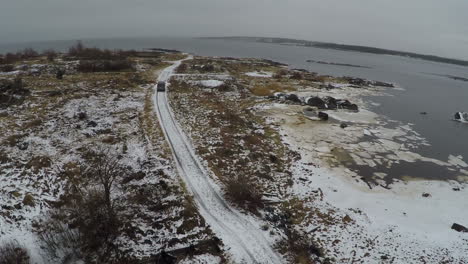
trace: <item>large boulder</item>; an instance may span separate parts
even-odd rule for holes
[[[326,103],[326,108],[329,109],[333,110],[337,109],[337,100],[334,98],[330,96],[327,96],[324,100]]]
[[[307,99],[306,104],[310,106],[314,106],[320,109],[326,109],[326,102],[320,98],[318,97],[311,97]]]
[[[358,107],[357,105],[352,103],[348,100],[340,100],[337,102],[338,108],[343,109],[351,110],[354,111],[358,111]]]
[[[324,121],[327,121],[329,118],[328,114],[323,112],[319,112],[318,115],[319,118]]]
[[[468,233],[468,228],[462,225],[455,223],[454,223],[451,228],[452,229],[458,232]]]
[[[289,94],[285,96],[285,99],[291,101],[295,103],[302,103],[302,102],[299,97],[295,94]]]

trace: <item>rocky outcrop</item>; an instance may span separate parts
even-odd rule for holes
[[[350,77],[344,77],[344,81],[345,80],[350,84],[357,86],[364,87],[372,87],[376,86],[383,87],[392,88],[396,87],[393,85],[395,84],[389,83],[378,81],[373,81],[360,78]]]
[[[295,103],[302,103],[301,99],[295,94],[287,94],[285,97],[286,100],[291,101]]]
[[[277,99],[290,102],[290,103],[297,104],[302,104],[303,102],[303,101],[300,97],[293,93],[289,94],[277,92],[278,93],[274,93],[274,95],[268,97],[271,99]]]
[[[329,96],[324,98],[323,99],[318,97],[311,97],[306,99],[306,103],[307,105],[316,107],[319,109],[333,110],[338,109],[345,109],[353,111],[358,111],[359,109],[357,105],[352,103],[348,100],[335,99],[335,98]]]
[[[315,107],[320,110],[329,110],[344,109],[352,111],[358,111],[359,109],[357,105],[352,103],[348,100],[339,99],[329,96],[323,97],[323,98],[316,96],[306,98],[302,98],[293,93],[289,94],[278,92],[273,95],[268,97],[270,99],[274,99],[295,104],[305,104],[312,107]]]
[[[456,112],[454,116],[454,119],[457,121],[464,122],[468,122],[468,113],[464,112]]]

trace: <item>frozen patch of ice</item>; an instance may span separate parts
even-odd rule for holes
[[[460,155],[458,156],[449,155],[448,162],[449,163],[455,166],[464,167],[468,167],[468,164],[463,161],[463,156]]]

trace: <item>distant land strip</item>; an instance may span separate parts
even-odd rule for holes
[[[421,54],[410,52],[399,51],[365,46],[340,44],[324,42],[320,42],[285,38],[257,37],[253,37],[234,36],[230,37],[204,37],[199,39],[217,39],[238,40],[251,41],[265,43],[270,43],[286,45],[290,45],[310,47],[314,47],[318,48],[357,52],[374,54],[399,56],[425,60],[435,62],[450,64],[464,66],[468,66],[468,61],[443,57],[432,55]]]
[[[425,73],[427,74],[435,76],[437,76],[449,78],[455,80],[461,81],[468,82],[468,78],[452,75],[444,74],[429,73]]]
[[[308,60],[305,62],[314,63],[328,65],[338,66],[351,67],[362,68],[366,68],[371,69],[371,67],[359,65],[352,64],[340,63],[331,62],[323,61],[312,60]]]

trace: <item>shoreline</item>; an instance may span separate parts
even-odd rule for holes
[[[320,203],[309,204],[324,209],[331,206],[341,212],[349,214],[356,224],[354,231],[350,233],[347,227],[335,231],[338,236],[352,244],[352,235],[357,232],[371,240],[373,234],[380,238],[382,243],[391,243],[398,248],[395,253],[404,258],[410,253],[405,250],[411,249],[412,253],[424,255],[436,255],[439,250],[449,250],[451,257],[465,258],[468,251],[464,235],[450,229],[453,223],[467,224],[468,212],[459,209],[468,207],[468,203],[464,197],[468,195],[466,166],[460,157],[450,156],[447,162],[424,157],[414,152],[420,144],[429,144],[408,125],[400,124],[393,129],[386,128],[385,118],[367,110],[370,103],[362,98],[369,93],[381,96],[386,96],[384,88],[369,92],[344,92],[344,96],[364,107],[357,113],[349,113],[325,111],[338,122],[330,122],[303,120],[300,110],[303,106],[294,106],[273,102],[267,102],[258,109],[280,132],[283,141],[300,154],[302,158],[293,174],[295,183],[291,190],[293,194],[306,199],[319,191],[324,200]],[[395,179],[389,184],[384,182],[384,173],[392,174],[391,166],[381,174],[374,174],[376,184],[368,183],[358,172],[352,171],[348,165],[352,162],[371,167],[377,166],[379,161],[383,163],[387,159],[397,163],[406,160],[414,166],[423,161],[431,162],[436,165],[457,169],[463,176],[459,182],[452,179],[429,179],[407,178]],[[332,151],[341,145],[343,160],[336,158],[341,155]],[[336,248],[338,256],[347,254],[340,248]],[[297,91],[297,95],[306,95],[312,91]],[[389,154],[383,156],[380,148],[386,148]],[[337,96],[333,93],[326,92],[320,95]],[[339,127],[342,122],[349,124],[346,128]],[[406,140],[397,143],[395,137]],[[353,212],[356,208],[360,213]]]

